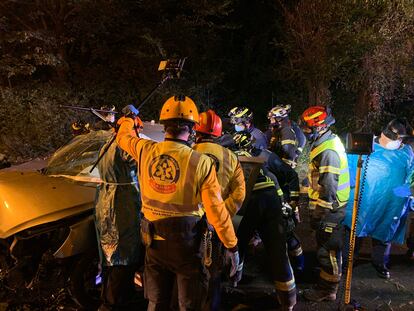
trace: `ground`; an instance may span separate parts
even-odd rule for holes
[[[414,310],[414,287],[412,274],[414,263],[409,262],[405,257],[406,248],[402,246],[393,246],[393,251],[391,273],[391,279],[385,280],[378,277],[369,261],[370,246],[368,239],[364,244],[361,257],[354,270],[351,297],[363,307],[359,310]],[[260,246],[256,249],[252,249],[250,254],[246,261],[243,279],[237,288],[232,288],[227,284],[224,288],[222,310],[278,310],[273,287],[266,270],[266,263],[264,250]],[[1,281],[1,268],[0,270],[0,311],[7,310],[80,310],[74,302],[69,297],[68,289],[63,284],[56,284],[52,292],[47,294],[41,291],[35,292],[28,290],[16,293],[7,289]],[[315,279],[316,273],[315,244],[313,234],[308,224],[306,211],[302,211],[303,222],[298,228],[298,234],[301,238],[307,261],[305,276],[297,280],[298,296],[298,302],[294,310],[338,310],[343,300],[343,286],[335,303],[312,303],[304,301],[302,297],[302,291],[310,287]],[[25,164],[17,169],[21,170],[39,168],[44,166],[43,160],[37,160],[30,165]],[[145,310],[145,303],[141,303],[137,310]]]
[[[351,298],[361,305],[360,310],[414,310],[414,285],[412,281],[412,273],[414,264],[405,257],[406,248],[402,246],[393,246],[391,264],[391,279],[387,280],[378,277],[369,260],[370,240],[364,240],[360,258],[357,262],[353,272],[353,278],[351,292]],[[274,295],[274,290],[266,270],[265,254],[259,250],[255,255],[247,259],[244,278],[238,288],[234,289],[227,287],[223,303],[223,310],[257,310],[266,311],[277,310]],[[315,245],[312,231],[307,224],[306,213],[302,211],[304,221],[298,229],[298,233],[301,238],[306,258],[306,275],[302,278],[297,280],[297,287],[299,291],[298,302],[294,310],[301,311],[320,311],[336,310],[343,305],[343,283],[335,303],[314,303],[305,301],[302,295],[304,289],[310,288],[317,275],[316,267]]]

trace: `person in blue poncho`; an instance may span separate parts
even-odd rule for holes
[[[411,146],[402,144],[402,139],[406,134],[406,120],[394,119],[385,127],[380,136],[374,139],[374,150],[364,161],[361,173],[361,193],[356,230],[357,238],[372,237],[372,263],[379,277],[386,278],[390,277],[388,266],[390,251],[392,242],[403,244],[405,235],[408,212],[409,180],[413,172],[413,152]],[[351,177],[351,193],[346,210],[346,214],[344,223],[348,230],[351,226],[357,159],[357,155],[348,155],[348,160]],[[354,255],[358,254],[359,243],[360,239],[357,239]],[[346,244],[350,243],[348,237]],[[346,251],[343,256],[347,256]]]

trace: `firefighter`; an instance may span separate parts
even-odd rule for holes
[[[75,136],[87,134],[90,132],[89,123],[85,123],[83,120],[79,120],[73,123],[72,123],[71,127],[72,131],[72,135]]]
[[[267,142],[266,137],[262,131],[257,128],[253,125],[253,112],[249,108],[243,107],[235,107],[230,110],[228,116],[230,117],[230,121],[234,126],[236,132],[241,132],[246,131],[251,134],[252,139],[254,139],[255,143],[255,147],[259,149],[267,149]]]
[[[343,246],[344,232],[343,222],[345,210],[349,197],[350,190],[349,179],[349,171],[344,147],[338,136],[332,133],[330,126],[336,122],[329,107],[313,106],[305,110],[302,115],[302,129],[311,146],[309,169],[308,176],[310,184],[309,189],[309,205],[311,220],[311,227],[316,231],[317,251],[317,258],[321,269],[317,285],[304,293],[305,298],[312,301],[335,300],[342,272],[341,263],[341,254]]]
[[[99,244],[100,254],[103,271],[102,304],[98,310],[116,310],[132,308],[132,300],[135,292],[134,275],[139,265],[142,253],[139,232],[139,228],[141,205],[139,190],[136,172],[136,161],[113,142],[98,164],[99,173],[103,182],[98,186],[95,208],[95,222]],[[136,118],[136,127],[141,129],[143,125],[140,119]],[[110,143],[111,139],[101,149],[101,154],[105,148]]]
[[[231,217],[233,217],[239,210],[245,198],[245,183],[243,171],[237,157],[232,151],[217,144],[215,140],[222,135],[222,122],[219,116],[213,110],[209,110],[200,114],[199,123],[195,126],[196,136],[196,143],[193,147],[194,150],[209,155],[214,161],[218,180],[221,187],[222,196]],[[206,307],[205,310],[218,310],[220,303],[221,281],[221,274],[223,266],[223,247],[217,235],[213,234],[211,238],[212,242],[211,258],[206,258],[206,260],[210,260],[211,264],[209,268],[210,277]]]
[[[103,116],[105,120],[100,120],[96,122],[93,126],[93,130],[108,130],[114,127],[115,125],[115,109],[116,109],[114,105],[105,105],[100,108],[100,110],[106,111],[108,112],[103,112],[101,115]]]
[[[146,252],[144,276],[144,288],[146,297],[149,301],[148,310],[169,310],[174,284],[177,281],[178,301],[180,310],[200,310],[206,293],[208,279],[205,269],[201,262],[200,244],[201,234],[205,228],[204,214],[226,248],[226,256],[231,262],[230,276],[233,277],[237,272],[239,258],[237,247],[237,240],[231,220],[222,197],[213,160],[209,157],[191,149],[188,144],[189,137],[199,119],[197,107],[189,97],[175,96],[168,99],[161,108],[160,121],[164,124],[165,140],[159,143],[137,137],[133,130],[134,122],[131,118],[123,117],[118,121],[119,127],[117,138],[117,144],[137,161],[139,182],[141,186],[142,210],[141,230],[142,240],[146,246]]]
[[[284,161],[293,168],[296,167],[298,156],[301,154],[306,143],[306,139],[302,131],[297,124],[289,119],[289,114],[291,110],[291,105],[278,105],[271,109],[268,114],[268,118],[270,121],[270,129],[266,132],[270,150],[276,153]]]
[[[299,209],[299,194],[300,188],[298,175],[294,169],[273,152],[266,150],[258,150],[253,148],[251,152],[254,155],[264,159],[264,165],[268,171],[275,175],[276,178],[275,185],[278,189],[278,193],[282,201],[283,205],[286,209],[285,213],[287,237],[287,243],[289,255],[292,261],[295,272],[300,275],[304,272],[304,256],[299,239],[294,232],[296,225],[300,222]]]
[[[269,260],[271,273],[275,286],[278,300],[281,305],[281,310],[292,310],[296,302],[296,288],[294,276],[287,252],[287,235],[285,225],[285,216],[286,208],[283,208],[281,198],[277,195],[278,183],[277,178],[263,165],[260,171],[256,181],[251,195],[243,211],[243,217],[237,231],[237,236],[239,240],[239,246],[241,266],[243,266],[243,262],[249,242],[256,230],[257,230],[263,242]],[[251,151],[252,145],[250,134],[246,132],[234,134],[234,139],[236,148],[235,152],[240,156],[252,157]],[[242,269],[239,269],[239,278],[241,278]]]

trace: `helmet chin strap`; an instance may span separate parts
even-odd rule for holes
[[[321,136],[329,130],[329,127],[313,127],[311,133],[306,134],[306,136],[310,142],[314,142]]]

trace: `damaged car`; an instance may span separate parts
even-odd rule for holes
[[[11,168],[0,171],[0,282],[10,290],[16,292],[24,290],[36,291],[48,288],[69,287],[71,298],[84,308],[93,309],[99,305],[100,282],[100,271],[99,258],[94,221],[94,204],[97,183],[101,182],[97,168],[91,169],[97,160],[100,148],[113,136],[112,131],[91,131],[90,133],[74,137],[70,142],[56,151],[50,159],[46,167],[37,171],[22,171]],[[162,125],[145,122],[143,136],[158,141],[163,139]]]

